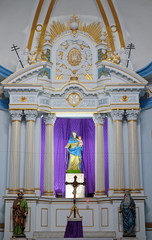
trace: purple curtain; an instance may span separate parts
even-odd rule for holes
[[[83,144],[82,161],[82,171],[84,175],[86,183],[86,197],[88,193],[94,193],[95,189],[95,127],[94,123],[92,119],[79,119],[61,118],[57,118],[54,127],[54,189],[55,193],[62,193],[63,198],[65,195],[65,182],[66,160],[66,152],[65,147],[71,135],[72,131],[76,131],[82,138],[84,145]],[[44,183],[44,155],[45,149],[44,151],[45,145],[45,125],[42,117],[42,133],[41,156],[41,194],[43,193]],[[108,152],[107,129],[107,121],[106,119],[104,126],[105,153],[105,172],[106,192],[108,189]]]

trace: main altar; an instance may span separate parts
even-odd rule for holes
[[[26,51],[24,58],[24,68],[20,68],[2,82],[5,95],[9,98],[9,106],[10,118],[8,156],[9,161],[5,202],[5,229],[4,240],[11,238],[13,229],[12,214],[12,204],[18,190],[23,190],[29,206],[25,232],[28,238],[51,237],[63,237],[68,216],[72,207],[72,199],[64,197],[65,168],[60,163],[56,169],[58,159],[62,156],[65,162],[65,151],[61,149],[58,143],[60,135],[55,135],[54,126],[62,119],[91,119],[94,129],[93,143],[84,147],[94,150],[91,160],[94,165],[94,173],[92,173],[93,184],[91,188],[86,178],[87,194],[82,198],[77,198],[77,207],[83,219],[83,225],[84,237],[101,237],[118,238],[122,237],[122,217],[119,211],[120,203],[123,197],[125,189],[129,189],[136,203],[136,237],[141,240],[146,239],[145,234],[144,203],[145,198],[142,180],[142,166],[140,150],[140,107],[139,98],[146,89],[147,81],[134,72],[131,65],[126,69],[124,62],[124,51],[118,54],[110,52],[109,41],[107,35],[103,41],[87,32],[84,27],[78,28],[77,19],[73,18],[70,27],[52,37],[47,33],[41,44],[42,50],[35,53]],[[88,127],[87,134],[87,139],[92,136]],[[57,191],[62,194],[62,198],[57,198]],[[84,176],[90,178],[86,170]],[[63,131],[65,124],[58,130]],[[56,172],[62,169],[56,177]],[[89,194],[94,195],[89,198]],[[90,160],[85,158],[86,162]]]

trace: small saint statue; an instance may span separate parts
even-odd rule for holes
[[[13,238],[18,237],[26,237],[24,233],[25,225],[26,215],[27,217],[28,211],[28,206],[27,202],[23,197],[24,193],[21,191],[18,192],[18,197],[14,200],[13,207],[13,236],[12,236]]]
[[[66,147],[68,150],[70,154],[70,156],[68,166],[68,171],[75,170],[79,171],[80,173],[81,171],[81,165],[82,153],[81,153],[83,149],[83,142],[80,135],[79,137],[77,134],[77,132],[73,131]]]
[[[124,197],[120,205],[120,213],[122,213],[123,219],[123,232],[124,232],[123,236],[126,237],[135,237],[135,228],[136,212],[136,208],[135,203],[129,191],[125,191]]]

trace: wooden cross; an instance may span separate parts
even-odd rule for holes
[[[82,217],[80,215],[76,206],[76,190],[79,185],[84,185],[87,183],[83,182],[81,183],[77,182],[77,177],[75,174],[74,179],[74,181],[72,182],[65,182],[66,185],[70,185],[69,184],[73,186],[74,190],[73,191],[74,199],[73,197],[73,202],[74,204],[71,210],[70,214],[68,218],[71,218],[69,217],[73,214],[71,213],[74,212],[74,218],[76,218],[76,212],[81,219]]]

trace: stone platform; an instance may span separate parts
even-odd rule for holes
[[[89,232],[85,231],[87,232],[83,232],[83,236],[85,237],[82,238],[83,240],[85,239],[89,239],[89,240],[94,239],[98,239],[98,240],[100,239],[105,240],[103,239],[110,240],[116,239],[116,233],[113,231],[108,232],[102,231],[103,232],[99,231],[101,232],[97,231],[95,232],[87,231]],[[33,239],[38,240],[47,240],[51,239],[52,240],[56,239],[57,240],[66,239],[65,237],[64,239],[64,232],[35,232],[33,238]],[[71,239],[72,238],[67,238],[67,239]],[[78,238],[75,238],[73,239],[77,239]],[[82,239],[80,238],[79,237],[78,239]]]

